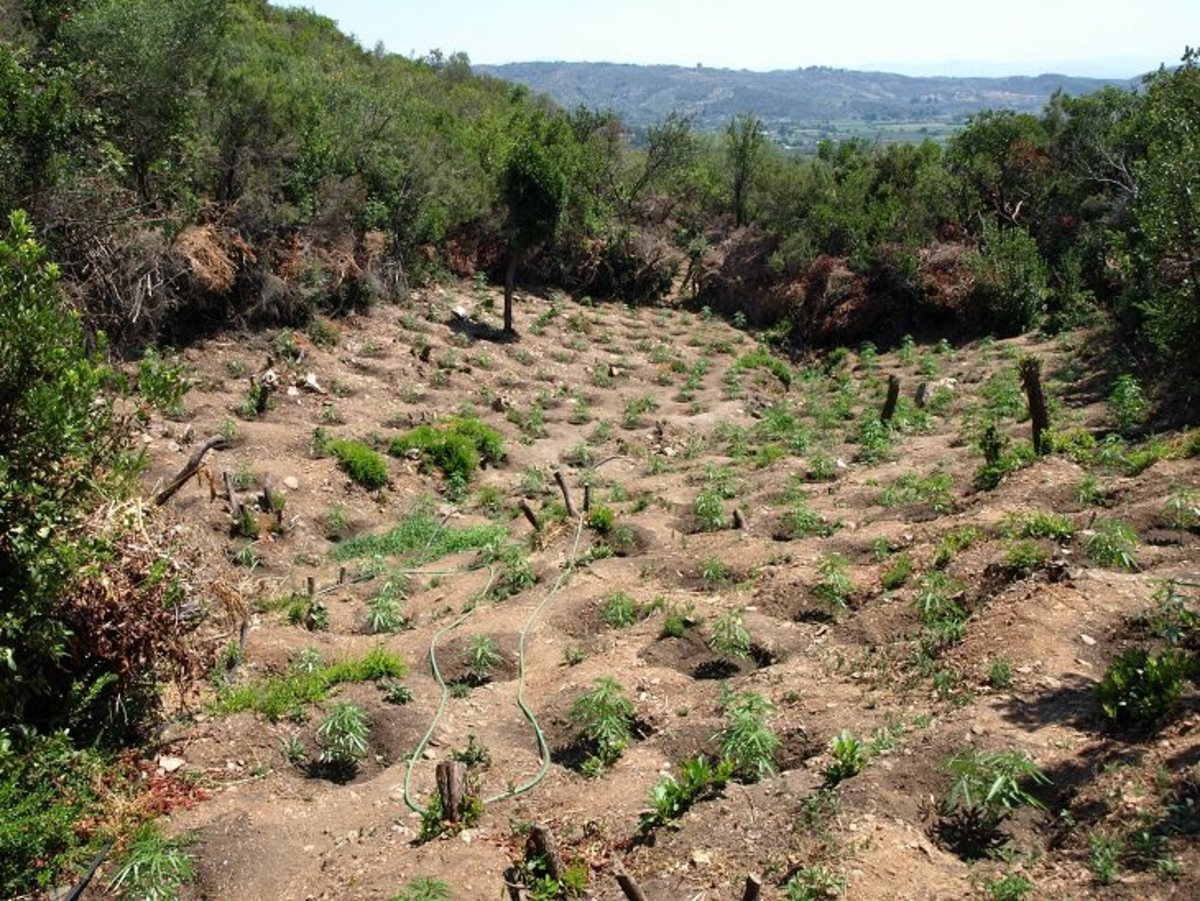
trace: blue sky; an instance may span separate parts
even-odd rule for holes
[[[316,0],[293,4],[275,0],[283,5],[303,5],[332,18],[369,48],[381,41],[390,51],[410,55],[438,48],[447,53],[464,50],[475,63],[551,60],[663,63],[763,70],[814,65],[881,69],[918,74],[1036,74],[1047,70],[1085,75],[1127,76],[1178,61],[1186,44],[1200,44],[1200,0],[993,0],[987,3],[951,0],[835,0],[812,4],[798,0],[606,0],[585,3],[563,0]]]

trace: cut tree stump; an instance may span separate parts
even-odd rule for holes
[[[757,901],[760,897],[762,885],[762,880],[758,875],[754,874],[747,875],[742,901]]]
[[[536,513],[526,499],[522,498],[517,502],[520,509],[533,528],[535,532],[541,532],[541,523]]]
[[[746,527],[746,519],[740,508],[735,508],[732,513],[733,528],[736,530],[744,530]]]
[[[1019,364],[1020,376],[1026,395],[1031,419],[1033,447],[1038,455],[1045,455],[1049,450],[1048,442],[1050,421],[1041,380],[1041,361],[1033,357],[1024,357]]]
[[[881,413],[880,420],[885,423],[889,423],[895,414],[898,402],[900,391],[900,378],[893,374],[889,376],[887,394],[884,406]]]
[[[457,822],[461,819],[465,798],[466,766],[458,761],[443,761],[438,763],[436,770],[437,789],[441,800],[443,818],[452,822]]]
[[[541,857],[545,863],[547,874],[555,880],[561,880],[565,874],[566,870],[558,851],[555,840],[551,831],[545,824],[533,824],[529,840],[529,845],[533,853]]]

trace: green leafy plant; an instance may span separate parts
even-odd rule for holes
[[[812,588],[816,594],[828,607],[835,617],[849,609],[849,603],[855,590],[855,586],[848,573],[848,560],[840,554],[832,553],[824,556],[817,565],[817,580]]]
[[[1140,568],[1135,553],[1137,536],[1128,525],[1117,520],[1102,519],[1095,522],[1092,533],[1086,537],[1085,548],[1089,559],[1102,566],[1113,567],[1128,570],[1136,570]]]
[[[1012,812],[1022,806],[1043,807],[1042,803],[1024,787],[1024,783],[1047,785],[1050,781],[1025,752],[1015,750],[991,753],[972,748],[950,757],[944,765],[953,778],[950,790],[939,806],[944,832],[954,845],[965,852],[977,852],[993,846],[1002,823]]]
[[[896,556],[889,566],[883,573],[881,577],[881,583],[884,591],[892,591],[903,587],[911,576],[913,565],[911,555],[907,553],[903,553]]]
[[[827,867],[819,864],[800,867],[784,886],[788,901],[826,901],[840,897],[847,885],[847,879]]]
[[[720,747],[723,758],[732,762],[735,774],[743,781],[756,782],[775,772],[774,756],[781,743],[779,737],[766,726],[766,719],[774,709],[773,705],[760,695],[750,692],[742,692],[731,696],[725,701],[726,724],[715,737]]]
[[[590,768],[596,774],[619,758],[631,739],[635,713],[633,705],[625,695],[622,686],[615,680],[608,676],[596,680],[592,690],[581,695],[573,702],[570,712],[571,719],[580,730],[580,738],[590,746],[591,756],[597,763]]]
[[[487,635],[481,634],[476,634],[471,636],[463,653],[463,663],[468,669],[470,679],[477,685],[481,685],[491,680],[493,671],[504,662],[504,658],[495,641]]]
[[[625,628],[635,623],[641,617],[638,605],[628,594],[619,591],[610,594],[601,605],[600,612],[601,619],[612,628]]]
[[[1130,648],[1125,651],[1108,667],[1097,689],[1097,696],[1105,716],[1111,725],[1120,728],[1148,729],[1160,724],[1177,709],[1186,681],[1195,674],[1195,662],[1184,652],[1173,647],[1154,655],[1142,648]]]
[[[689,809],[696,803],[720,792],[732,776],[734,768],[731,761],[721,760],[714,763],[701,755],[683,761],[678,765],[679,777],[668,776],[654,786],[650,794],[651,812],[642,816],[640,827],[643,832],[648,832],[659,826],[672,825]]]
[[[986,881],[983,887],[991,901],[1024,901],[1034,889],[1034,883],[1024,876],[1018,873],[1005,873],[1004,875],[995,877]]]
[[[938,543],[933,564],[939,569],[947,566],[958,553],[969,548],[984,537],[983,531],[976,526],[965,526],[950,531],[943,535]]]
[[[321,747],[318,761],[334,769],[352,772],[366,755],[369,727],[366,713],[359,706],[343,702],[334,704],[316,731],[317,740]]]
[[[718,531],[724,529],[728,524],[728,519],[720,492],[712,488],[705,488],[698,493],[693,505],[693,510],[698,530],[703,532]]]
[[[181,362],[173,363],[164,358],[155,347],[149,347],[138,364],[137,379],[138,392],[150,406],[171,417],[178,417],[184,413],[183,398],[192,386],[185,374],[185,365]]]
[[[715,619],[712,626],[712,633],[708,641],[708,647],[725,661],[734,662],[747,659],[750,655],[751,645],[751,636],[745,625],[741,609],[728,609]]]
[[[451,901],[452,896],[450,886],[440,879],[432,877],[420,877],[409,882],[400,893],[392,897],[389,901]]]
[[[175,901],[181,887],[195,879],[195,871],[191,860],[178,841],[166,838],[155,823],[146,823],[138,829],[109,888],[123,898],[135,898],[141,901]]]
[[[824,772],[826,785],[833,786],[860,773],[867,765],[867,754],[864,744],[848,730],[844,730],[830,743],[830,761]]]
[[[1130,435],[1140,426],[1146,415],[1147,406],[1140,383],[1130,374],[1121,374],[1115,381],[1108,399],[1109,409],[1118,432],[1124,435]]]
[[[616,519],[616,515],[612,508],[602,504],[595,504],[586,516],[586,525],[602,535],[606,535],[612,532]]]
[[[1088,837],[1090,856],[1089,865],[1097,882],[1103,885],[1109,885],[1116,879],[1120,858],[1124,850],[1124,843],[1120,836],[1106,834],[1099,832],[1093,832]]]

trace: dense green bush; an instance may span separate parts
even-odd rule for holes
[[[389,452],[394,456],[402,456],[416,450],[425,466],[440,469],[447,479],[466,484],[483,461],[494,464],[503,460],[505,456],[502,437],[498,431],[476,419],[467,417],[456,417],[435,425],[422,425],[394,437],[389,444]]]
[[[1046,307],[1048,272],[1036,242],[1025,230],[1018,227],[1004,228],[988,221],[983,230],[982,247],[967,256],[966,264],[974,278],[974,295],[984,320],[1000,335],[1018,334],[1035,326]]]
[[[14,723],[30,703],[38,703],[40,719],[51,709],[60,711],[71,682],[73,661],[66,660],[71,633],[62,606],[64,593],[92,553],[77,527],[110,481],[105,469],[116,460],[121,447],[104,387],[109,374],[93,352],[77,316],[64,306],[57,291],[59,272],[36,241],[25,214],[13,213],[7,233],[0,240],[0,727]]]

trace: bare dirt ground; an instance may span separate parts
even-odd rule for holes
[[[1199,535],[1164,524],[1164,504],[1182,488],[1200,490],[1197,459],[1161,460],[1135,477],[1092,467],[1105,508],[1080,499],[1088,471],[1061,454],[1042,458],[985,492],[971,487],[980,459],[971,425],[985,405],[1003,406],[1018,352],[1043,358],[1058,428],[1105,429],[1107,410],[1077,362],[1086,334],[846,357],[785,383],[765,368],[737,365],[756,343],[726,322],[676,309],[633,309],[530,297],[518,299],[519,342],[495,342],[454,323],[453,306],[494,324],[492,293],[466,285],[439,289],[337,324],[337,342],[324,347],[295,332],[299,362],[281,357],[273,335],[219,336],[185,352],[196,376],[185,419],[148,425],[149,488],[170,478],[208,434],[237,431],[232,447],[209,456],[210,473],[232,472],[248,497],[267,481],[286,498],[283,533],[248,543],[231,537],[228,505],[205,485],[189,484],[166,505],[183,544],[203,551],[205,585],[228,585],[252,610],[244,662],[229,679],[240,686],[287,668],[306,647],[333,661],[383,646],[409,663],[410,703],[388,704],[374,683],[343,685],[330,698],[360,704],[371,720],[368,756],[352,779],[338,782],[284,758],[280,743],[295,737],[313,754],[324,701],[302,721],[213,712],[217,687],[164,733],[162,753],[185,760],[177,774],[206,788],[209,800],[168,820],[170,832],[189,835],[199,877],[192,898],[391,899],[419,876],[443,879],[455,899],[501,898],[503,871],[523,855],[522,823],[549,823],[566,857],[587,864],[595,899],[622,897],[608,867],[617,856],[651,899],[740,898],[747,874],[762,874],[765,898],[788,898],[787,880],[824,866],[851,899],[988,897],[987,884],[1011,873],[1031,880],[1034,897],[1198,897],[1197,805],[1200,801],[1200,711],[1193,691],[1174,720],[1149,738],[1106,732],[1093,688],[1166,577],[1200,581]],[[412,775],[412,797],[424,805],[434,792],[434,765],[476,737],[492,757],[479,776],[485,797],[533,778],[540,762],[534,734],[516,706],[518,636],[540,604],[526,637],[526,695],[558,760],[532,791],[487,806],[478,822],[460,835],[416,843],[421,820],[403,801],[407,759],[429,726],[441,694],[428,666],[430,642],[487,582],[486,569],[414,577],[403,601],[410,627],[394,634],[368,635],[365,605],[385,576],[355,582],[363,561],[354,561],[341,588],[330,521],[357,535],[387,530],[426,496],[452,526],[487,523],[487,505],[527,552],[538,582],[499,603],[482,603],[439,643],[439,661],[452,677],[469,635],[491,635],[506,658],[489,683],[453,695]],[[479,473],[461,499],[447,499],[441,475],[389,457],[390,486],[372,493],[350,482],[333,459],[312,456],[312,431],[383,442],[405,427],[458,412],[465,404],[506,436],[507,461]],[[689,755],[716,753],[723,687],[759,693],[775,706],[767,722],[782,741],[775,775],[753,784],[734,783],[647,838],[637,828],[652,787]],[[1004,825],[1009,840],[998,853],[970,861],[938,834],[936,806],[951,786],[944,759],[969,748],[1026,751],[1051,780],[1035,792],[1046,809],[1024,808]],[[596,779],[569,768],[570,703],[603,675],[617,679],[635,705],[640,730],[619,760]],[[585,480],[635,540],[625,556],[586,552],[602,540],[591,528],[580,531],[583,558],[547,601],[575,549],[576,523],[553,519],[558,469],[581,504]],[[924,659],[915,604],[922,574],[945,569],[970,614],[960,641]],[[1041,511],[1067,516],[1076,536],[1035,542],[1045,558],[1026,568],[1003,565],[1015,541],[1002,535],[1006,515]],[[1084,551],[1097,517],[1126,521],[1139,535],[1136,572],[1098,566]],[[905,426],[872,463],[854,438],[864,420],[877,415],[890,373],[901,377]],[[740,608],[757,653],[721,678],[706,642],[717,615]],[[1093,836],[1161,834],[1153,860],[1126,853],[1108,885],[1095,874]],[[865,770],[823,791],[831,739],[848,729],[870,750]],[[696,532],[695,499],[715,479],[725,481],[724,514],[741,511],[746,527]],[[308,576],[326,593],[328,629],[291,624],[279,599],[304,590]],[[263,418],[243,420],[233,412],[270,355],[283,384]],[[817,591],[821,561],[840,553],[853,584],[839,613]],[[605,624],[599,607],[616,590],[658,609],[624,629]],[[803,495],[833,533],[791,538],[783,515]],[[944,535],[968,525],[981,537],[946,560],[936,560]],[[897,490],[899,477],[945,474],[942,490]],[[691,610],[683,638],[659,637],[667,611]],[[880,580],[904,553],[914,571],[904,584],[886,591]],[[524,495],[549,523],[538,537],[512,504]],[[922,380],[945,388],[922,414],[911,400]],[[1029,440],[1023,401],[1003,422],[1014,439]],[[288,389],[311,372],[327,393]],[[469,553],[428,565],[449,571],[475,558]]]

